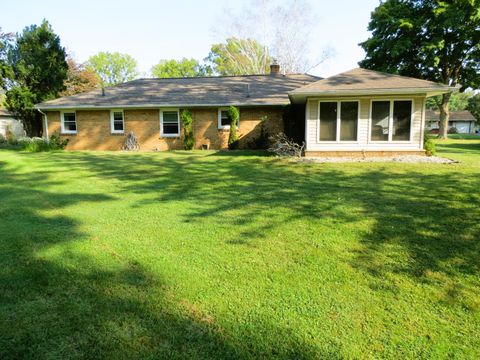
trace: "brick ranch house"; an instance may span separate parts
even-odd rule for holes
[[[126,134],[133,131],[139,140],[141,149],[146,151],[183,149],[180,113],[184,108],[190,110],[193,116],[193,130],[197,148],[226,149],[230,122],[227,110],[230,105],[239,107],[240,115],[238,126],[240,148],[246,148],[259,136],[262,120],[269,134],[283,131],[286,125],[284,119],[297,118],[296,126],[306,144],[306,155],[331,154],[366,154],[423,153],[423,135],[425,123],[425,103],[427,97],[454,91],[451,87],[427,81],[361,69],[356,69],[324,79],[305,74],[281,74],[278,65],[272,65],[270,75],[155,79],[139,79],[108,88],[56,99],[35,105],[44,116],[44,137],[56,134],[69,139],[68,150],[120,150]],[[289,115],[285,116],[286,105],[291,105]]]

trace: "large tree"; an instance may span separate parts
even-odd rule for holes
[[[88,91],[93,90],[99,87],[99,80],[96,74],[93,70],[89,69],[83,64],[77,63],[73,57],[69,56],[67,59],[68,68],[67,77],[64,83],[65,88],[60,94],[60,96],[69,96]]]
[[[7,54],[8,47],[14,35],[7,33],[2,33],[2,29],[0,27],[0,88],[5,88],[6,83],[8,77],[11,77],[11,68],[8,63]],[[0,104],[1,107],[1,101]]]
[[[214,72],[221,75],[238,75],[265,74],[269,72],[269,66],[272,60],[268,53],[267,49],[255,40],[249,39],[228,38],[225,43],[221,43],[212,45],[211,50],[208,56],[205,60],[210,63]]]
[[[360,44],[366,52],[366,58],[358,64],[362,67],[409,76],[417,77],[453,86],[460,86],[460,92],[468,88],[477,88],[480,83],[480,0],[459,0],[451,1],[429,0],[388,0],[381,3],[373,12],[368,28],[372,33],[372,37]],[[448,127],[450,93],[442,96],[438,103],[440,111],[440,137],[446,138]]]
[[[177,60],[173,59],[169,60],[160,60],[160,62],[152,67],[151,71],[152,77],[162,78],[185,77],[190,77],[207,76],[211,74],[211,69],[207,66],[201,65],[199,61],[195,59],[182,58],[181,60]]]
[[[6,98],[5,102],[8,109],[16,117],[22,120],[25,130],[29,136],[40,136],[42,131],[42,115],[33,109],[34,104],[55,98],[63,88],[63,83],[67,76],[67,66],[65,49],[60,45],[60,39],[53,31],[49,23],[45,19],[40,26],[34,25],[25,28],[21,34],[17,34],[15,43],[10,45],[8,49],[8,64],[11,69],[6,86]]]
[[[87,67],[95,72],[99,77],[103,86],[111,86],[135,79],[139,74],[137,67],[137,62],[134,58],[127,54],[122,54],[118,52],[111,53],[107,52],[99,52],[99,53],[89,58],[87,62]]]
[[[252,0],[237,12],[229,11],[227,17],[223,11],[217,22],[216,34],[224,38],[254,39],[266,47],[270,55],[278,61],[282,71],[287,73],[304,72],[311,70],[330,58],[333,52],[331,48],[319,46],[319,41],[312,41],[312,34],[317,26],[318,20],[316,9],[312,7],[309,0],[285,0],[281,1],[265,0]]]
[[[477,93],[477,94],[471,97],[468,101],[467,109],[468,109],[477,120],[477,126],[480,126],[480,93]]]
[[[449,111],[457,111],[466,110],[468,107],[469,99],[474,95],[473,91],[468,91],[463,92],[456,92],[452,93],[449,102]],[[440,96],[436,97],[432,97],[427,99],[426,105],[428,109],[439,110],[438,106],[437,104],[441,102],[441,97]]]

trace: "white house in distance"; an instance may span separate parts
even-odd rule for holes
[[[12,135],[12,136],[16,138],[25,136],[25,132],[23,128],[21,121],[15,119],[11,113],[4,109],[0,109],[0,135],[6,138],[9,131]]]
[[[448,125],[449,129],[453,127],[457,129],[458,133],[464,134],[473,133],[475,132],[476,125],[476,119],[469,111],[466,110],[462,111],[450,111],[449,121]],[[438,132],[439,126],[439,111],[426,110],[426,129],[433,133]]]

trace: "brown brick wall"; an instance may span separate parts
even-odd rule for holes
[[[111,134],[110,125],[110,111],[106,110],[76,110],[77,120],[77,134],[65,134],[60,137],[69,138],[68,150],[120,150],[123,144],[125,136],[124,134]],[[183,149],[183,138],[161,138],[160,133],[160,117],[158,109],[144,109],[142,110],[124,110],[124,118],[125,134],[133,130],[139,141],[141,150],[149,151]],[[265,125],[270,134],[283,130],[282,107],[251,107],[249,108],[240,108],[240,127],[238,131],[240,139],[240,148],[246,148],[253,139],[259,136],[261,119],[267,117]],[[193,116],[193,129],[196,142],[196,148],[200,149],[203,144],[208,145],[210,149],[222,149],[227,148],[229,130],[218,129],[218,107],[201,109],[190,109]],[[60,134],[61,127],[60,120],[60,112],[47,112],[49,129],[49,135]]]

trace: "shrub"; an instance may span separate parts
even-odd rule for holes
[[[68,145],[69,139],[61,140],[60,136],[54,134],[54,135],[51,136],[49,140],[49,150],[64,150],[67,145]]]
[[[425,151],[427,156],[432,156],[436,154],[436,146],[432,135],[431,135],[427,132],[425,132],[424,137],[424,149]]]
[[[3,145],[7,144],[7,140],[1,133],[0,135],[0,146]]]
[[[26,137],[10,141],[9,144],[12,146],[18,146],[21,150],[29,152],[39,152],[59,150],[63,150],[68,143],[68,139],[62,141],[59,136],[52,135],[49,140],[43,138],[35,137],[30,138]]]
[[[193,150],[195,145],[195,141],[193,131],[192,125],[193,121],[191,112],[187,110],[183,110],[181,113],[181,117],[182,125],[184,132],[184,146],[185,150]]]
[[[238,142],[237,127],[239,116],[239,109],[233,106],[230,106],[229,110],[228,110],[231,121],[230,124],[230,129],[228,141],[228,146],[230,150],[232,150],[237,149],[239,145]]]
[[[456,134],[458,133],[458,129],[456,127],[452,127],[450,128],[449,128],[447,132],[449,133],[447,134]]]

